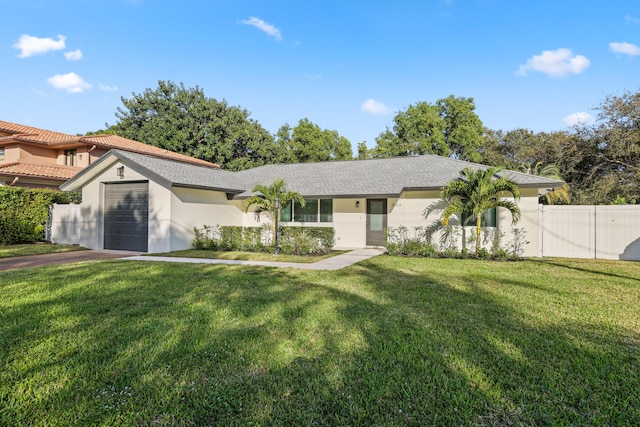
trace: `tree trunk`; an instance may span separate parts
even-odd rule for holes
[[[476,255],[478,255],[480,250],[480,240],[481,224],[482,215],[477,215],[476,222]]]

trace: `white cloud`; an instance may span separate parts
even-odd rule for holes
[[[625,15],[625,20],[627,23],[636,24],[640,23],[640,19],[634,17],[628,14]]]
[[[81,51],[82,50],[77,49],[73,51],[71,51],[65,52],[64,55],[67,60],[72,61],[76,61],[82,59],[83,55]]]
[[[361,104],[361,109],[366,112],[377,115],[385,115],[391,112],[391,109],[386,106],[383,102],[377,101],[373,99],[368,99]]]
[[[117,90],[117,86],[111,86],[100,83],[98,83],[98,86],[101,91],[115,91]]]
[[[590,114],[585,112],[577,112],[567,116],[562,119],[568,125],[573,127],[581,124],[586,125],[592,125],[595,121],[594,117]]]
[[[12,46],[13,47],[20,50],[19,58],[26,58],[35,55],[41,55],[53,50],[61,50],[65,48],[65,44],[66,36],[58,35],[58,40],[54,40],[51,38],[40,38],[32,36],[26,34],[22,34],[17,43]]]
[[[544,73],[552,77],[557,77],[564,76],[568,74],[581,74],[590,64],[590,60],[584,56],[580,55],[574,55],[570,49],[564,48],[560,48],[555,50],[545,50],[539,55],[534,55],[527,60],[526,64],[520,66],[517,75],[527,76],[527,71],[535,71]]]
[[[61,74],[55,75],[46,80],[47,82],[52,85],[55,89],[64,90],[68,93],[81,93],[91,88],[92,85],[84,81],[84,79],[75,73],[71,72],[63,75]]]
[[[283,40],[280,30],[276,27],[263,21],[263,20],[256,17],[251,17],[247,20],[241,21],[243,24],[253,26],[259,29],[264,32],[268,35],[275,38],[278,42]]]
[[[616,42],[612,42],[608,44],[612,52],[623,54],[633,57],[634,56],[640,55],[640,47],[634,44],[625,42],[620,43]]]

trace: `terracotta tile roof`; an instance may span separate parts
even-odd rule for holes
[[[102,146],[107,148],[118,149],[142,154],[146,154],[169,159],[180,161],[197,165],[219,168],[219,166],[203,160],[194,158],[153,146],[111,134],[84,136],[78,140],[86,144]]]
[[[58,143],[73,142],[78,140],[77,136],[35,128],[18,124],[2,121],[0,119],[0,132],[10,133],[12,135],[8,139],[16,139],[39,143],[53,144]]]
[[[9,136],[0,137],[0,143],[8,141],[20,141],[53,147],[58,145],[75,144],[96,145],[111,149],[111,148],[145,154],[192,164],[214,168],[220,168],[216,164],[177,153],[111,134],[84,136],[77,136],[45,130],[4,121],[0,120],[0,132],[9,133]]]
[[[18,162],[9,163],[0,165],[0,175],[21,176],[39,177],[44,178],[65,181],[71,178],[81,171],[81,167],[66,166],[60,165],[50,165],[34,164]]]

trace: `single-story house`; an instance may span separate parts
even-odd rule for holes
[[[436,222],[440,216],[437,208],[425,220],[425,210],[439,204],[441,187],[459,176],[464,167],[484,168],[486,166],[434,155],[395,158],[270,165],[234,172],[119,150],[111,150],[60,187],[66,191],[82,191],[82,202],[75,217],[54,217],[52,242],[75,243],[93,249],[116,249],[158,253],[190,248],[194,235],[194,228],[206,225],[236,226],[261,226],[254,214],[244,212],[243,203],[257,183],[268,185],[280,178],[285,179],[288,189],[302,194],[307,202],[304,208],[295,205],[283,212],[282,220],[285,225],[302,226],[333,227],[335,231],[336,249],[384,245],[384,230],[388,227],[406,226],[409,230]],[[562,185],[559,181],[513,171],[505,171],[519,186],[522,195],[518,203],[522,213],[519,225],[527,231],[528,244],[525,255],[538,255],[538,197]],[[500,208],[491,225],[507,233],[511,230],[511,214]],[[68,241],[71,234],[77,236],[76,241]]]

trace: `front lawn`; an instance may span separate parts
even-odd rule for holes
[[[14,257],[18,256],[37,255],[53,253],[67,252],[83,250],[86,250],[86,248],[75,245],[52,244],[48,243],[36,243],[34,244],[20,244],[4,246],[5,245],[0,245],[0,258]]]
[[[443,259],[416,259],[380,256],[334,273],[244,266],[105,261],[0,272],[0,425],[139,425],[143,426],[252,425],[640,425],[640,263],[570,260],[529,260],[517,263]]]
[[[260,252],[230,251],[221,251],[205,250],[190,249],[164,253],[149,254],[155,256],[162,256],[192,258],[214,259],[235,260],[248,260],[255,261],[278,262],[309,263],[314,263],[324,259],[343,254],[350,251],[331,251],[330,253],[322,255],[304,255],[280,254],[276,255],[272,253]]]

